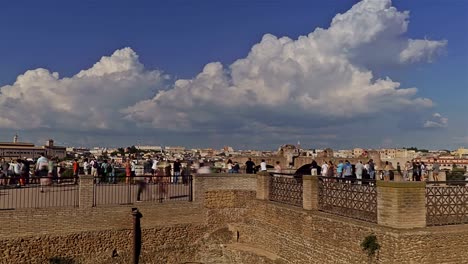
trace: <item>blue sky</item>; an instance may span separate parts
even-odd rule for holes
[[[344,13],[359,1],[343,0],[321,1],[278,1],[274,0],[252,1],[175,1],[28,1],[9,1],[1,5],[0,14],[0,87],[14,84],[17,77],[27,71],[42,68],[59,73],[60,77],[72,77],[82,70],[90,69],[102,56],[110,56],[114,51],[130,46],[147,71],[157,70],[169,75],[163,85],[151,88],[153,92],[170,89],[176,79],[193,79],[199,74],[207,63],[219,61],[227,68],[235,61],[246,57],[253,45],[260,42],[264,34],[269,33],[278,37],[287,36],[294,40],[303,35],[307,35],[318,27],[327,29],[336,13]],[[42,125],[34,126],[23,125],[14,127],[0,120],[0,140],[9,140],[13,131],[17,131],[30,141],[40,141],[49,135],[66,144],[115,145],[115,141],[130,144],[137,141],[143,143],[182,144],[194,146],[220,146],[228,144],[244,148],[271,148],[286,141],[300,140],[311,147],[326,144],[336,147],[351,147],[357,145],[364,145],[369,147],[414,145],[424,147],[449,148],[468,144],[468,119],[465,114],[468,97],[468,1],[450,0],[396,1],[392,4],[400,11],[409,10],[409,25],[404,37],[414,39],[447,40],[448,44],[429,63],[420,61],[412,64],[397,64],[387,61],[372,60],[367,69],[373,72],[373,79],[389,77],[394,81],[401,83],[401,88],[418,87],[417,96],[432,99],[433,105],[427,114],[438,113],[448,119],[448,123],[433,129],[415,129],[401,128],[401,118],[385,117],[373,112],[380,121],[368,125],[379,131],[378,135],[362,130],[360,123],[349,116],[349,121],[339,119],[338,126],[326,124],[318,137],[308,137],[315,132],[306,129],[298,133],[293,130],[280,130],[285,136],[270,136],[272,123],[261,124],[271,129],[252,129],[258,132],[237,132],[231,135],[221,127],[226,123],[213,123],[208,133],[195,127],[192,121],[189,127],[181,126],[174,129],[185,133],[174,133],[173,129],[166,130],[163,125],[141,117],[137,135],[122,131],[103,138],[100,134],[119,130],[109,127],[102,129],[89,126],[79,129],[79,134],[86,139],[76,140],[76,136],[71,136],[70,127],[59,122],[48,122],[42,116]],[[304,113],[284,119],[303,118]],[[342,132],[345,128],[349,131],[357,131],[350,135]],[[14,109],[2,108],[12,112],[7,116],[14,116]],[[187,108],[182,111],[189,112],[199,110]],[[378,50],[385,54],[385,45]],[[284,127],[297,124],[285,122]],[[373,118],[367,115],[356,118]],[[73,115],[63,119],[74,119]]]

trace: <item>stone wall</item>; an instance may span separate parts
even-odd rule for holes
[[[18,209],[16,210],[0,211],[0,238],[6,238],[52,234],[63,234],[86,231],[99,231],[113,229],[131,229],[132,225],[131,206],[108,206],[87,209],[67,208]],[[141,227],[146,228],[171,224],[192,224],[203,223],[205,220],[205,212],[200,207],[188,202],[170,202],[161,204],[157,203],[154,204],[142,203],[137,206],[144,216],[144,220]]]
[[[204,204],[205,194],[207,191],[218,190],[237,190],[256,191],[257,177],[255,174],[233,174],[222,173],[218,174],[206,174],[194,175],[193,180],[193,200],[197,203]]]
[[[1,263],[83,263],[87,264],[102,263],[112,264],[117,263],[131,263],[132,257],[132,231],[127,229],[122,230],[116,229],[101,231],[91,231],[54,235],[50,234],[0,240],[0,257]],[[180,224],[170,225],[152,228],[142,228],[142,244],[141,263],[185,263],[193,260],[199,248],[200,243],[197,243],[206,231],[206,225],[198,224]]]
[[[246,222],[236,225],[235,229],[239,232],[239,242],[245,244],[264,249],[276,254],[287,263],[367,263],[370,259],[361,249],[360,245],[367,235],[375,234],[382,248],[372,260],[384,263],[468,263],[468,253],[465,249],[468,245],[468,225],[423,228],[407,230],[400,230],[383,227],[378,225],[336,216],[315,211],[308,211],[270,202],[260,201],[255,201],[245,218]]]
[[[278,264],[295,263],[468,263],[468,225],[400,229],[364,222],[317,211],[312,200],[308,210],[256,199],[257,176],[225,174],[227,175],[195,175],[195,202],[142,203],[137,205],[142,214],[142,243],[141,263],[203,263],[207,264],[252,263]],[[0,211],[0,263],[130,263],[132,255],[132,227],[131,206],[103,206],[94,208],[50,208],[27,210]],[[370,234],[376,235],[381,248],[376,256],[369,259],[359,245]],[[403,204],[409,208],[414,197],[403,190],[398,190],[386,199],[397,200],[386,207]],[[379,184],[378,188],[392,188],[391,185]]]

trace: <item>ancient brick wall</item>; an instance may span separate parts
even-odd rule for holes
[[[381,249],[373,260],[382,263],[468,263],[468,253],[465,249],[468,245],[468,225],[422,228],[407,230],[398,230],[356,220],[349,219],[315,211],[306,211],[301,209],[274,203],[262,201],[255,201],[255,205],[251,205],[244,223],[237,224],[235,228],[239,234],[239,242],[265,249],[278,255],[288,263],[367,263],[369,259],[359,246],[365,237],[372,234],[376,234]]]
[[[337,216],[313,210],[304,210],[300,208],[255,199],[257,178],[246,175],[207,175],[198,178],[199,199],[194,202],[143,203],[137,205],[143,215],[142,222],[143,239],[141,263],[182,263],[199,262],[207,264],[244,263],[369,263],[369,259],[359,246],[365,237],[372,234],[376,235],[381,248],[371,263],[468,263],[468,225],[398,229]],[[78,263],[130,263],[132,247],[131,206],[103,206],[94,208],[50,208],[27,210],[0,211],[0,263]],[[409,208],[414,197],[411,193],[398,190],[390,193],[388,199],[396,199],[396,204],[388,204],[387,207],[398,206],[399,201]],[[393,186],[379,184],[379,187],[390,188]]]

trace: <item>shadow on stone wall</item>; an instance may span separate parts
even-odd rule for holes
[[[49,259],[49,264],[77,264],[77,263],[73,258],[65,257],[53,257]]]

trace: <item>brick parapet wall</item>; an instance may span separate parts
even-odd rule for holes
[[[402,230],[391,228],[316,211],[307,211],[285,205],[257,200],[250,209],[246,217],[246,222],[239,224],[237,228],[240,234],[240,242],[253,245],[274,252],[291,263],[365,263],[369,261],[367,256],[362,250],[360,246],[365,237],[371,234],[375,234],[381,247],[378,256],[380,263],[468,263],[468,253],[464,248],[468,246],[468,225],[449,226],[443,227],[417,228],[409,230]]]
[[[257,175],[256,192],[256,198],[260,200],[268,200],[269,198],[269,187],[270,181],[269,177],[270,177],[268,173],[262,173],[264,174],[259,174]]]
[[[317,210],[318,208],[318,178],[319,177],[315,176],[304,175],[303,178],[303,208],[307,210]]]
[[[176,224],[195,223],[201,223],[205,221],[205,212],[203,208],[197,205],[186,202],[169,202],[162,204],[140,204],[137,206],[103,206],[92,208],[83,209],[71,208],[52,208],[30,209],[21,209],[4,211],[0,211],[0,230],[1,238],[37,235],[69,233],[88,231],[97,231],[113,229],[132,229],[131,207],[137,207],[143,215],[142,227],[151,227],[165,225],[168,223]]]
[[[379,225],[403,229],[422,227],[426,227],[426,199],[425,195],[426,191],[426,184],[423,182],[395,182],[377,181],[377,220]]]
[[[204,203],[205,195],[205,191],[216,190],[239,190],[256,191],[257,178],[255,174],[235,174],[222,173],[218,174],[198,174],[194,175],[193,180],[193,200],[195,203],[202,204]]]
[[[79,207],[82,208],[90,208],[94,206],[94,180],[93,176],[87,175],[80,175],[79,188]]]

